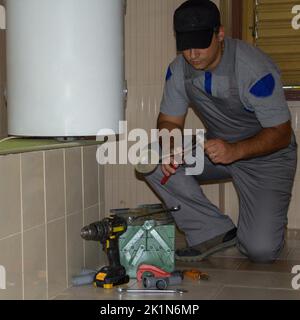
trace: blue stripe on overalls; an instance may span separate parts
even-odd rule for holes
[[[210,72],[205,72],[205,90],[208,94],[212,95],[212,73]]]

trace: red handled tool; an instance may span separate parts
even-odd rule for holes
[[[168,176],[164,175],[164,176],[161,181],[161,185],[165,185],[167,183],[171,176],[171,174]],[[175,165],[170,164],[170,165],[173,169],[177,170],[177,167],[173,166]]]
[[[142,277],[144,273],[149,273],[153,274],[154,277],[167,277],[171,276],[171,273],[167,272],[164,270],[158,267],[152,265],[148,265],[144,264],[138,267],[137,274],[137,279],[138,281],[142,281]]]

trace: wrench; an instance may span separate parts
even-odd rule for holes
[[[181,210],[181,206],[179,205],[177,206],[165,209],[160,210],[156,212],[149,213],[147,214],[134,217],[129,217],[129,224],[133,223],[134,221],[138,219],[152,216],[158,214],[169,212],[176,212]]]
[[[117,289],[118,293],[153,293],[158,294],[156,293],[162,294],[168,294],[172,293],[180,294],[187,293],[188,291],[183,289],[165,290],[147,289],[133,289],[119,288]]]

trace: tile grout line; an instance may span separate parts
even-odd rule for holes
[[[22,231],[19,232],[11,234],[8,236],[1,238],[0,241],[9,239],[16,236],[21,235],[22,235]]]
[[[22,271],[22,299],[25,300],[25,279],[24,260],[24,225],[23,206],[23,190],[22,181],[23,183],[22,174],[22,156],[20,153],[19,160],[19,167],[20,173],[19,171],[20,177],[20,199],[21,227],[21,251]]]
[[[100,190],[101,192],[100,187],[100,166],[98,162],[97,154],[98,148],[96,152],[97,169],[98,179],[97,178],[98,187],[98,207],[99,205],[98,212],[98,216],[100,222],[101,219],[101,214],[100,197],[101,199],[100,194]]]
[[[66,254],[65,258],[66,264],[66,281],[67,289],[69,286],[69,276],[68,272],[69,268],[68,263],[68,237],[67,218],[67,213],[66,194],[66,149],[63,149],[63,160],[64,178],[64,205],[65,213],[64,211],[65,227],[65,249]]]
[[[237,285],[239,284],[224,284],[224,288],[228,287],[235,288],[253,289],[265,290],[276,291],[284,291],[297,292],[297,290],[290,288],[292,289],[287,288],[277,287],[257,286]]]
[[[82,186],[82,226],[83,228],[85,223],[84,219],[85,217],[85,213],[84,206],[85,206],[84,199],[84,166],[83,147],[81,147],[81,168]],[[85,268],[86,266],[86,256],[85,243],[86,242],[82,241],[83,249],[83,264]]]
[[[47,223],[47,224],[51,224],[58,221],[65,219],[65,214],[64,216],[58,217],[54,219],[49,220]],[[33,227],[25,231],[27,231],[35,228],[38,226],[34,226],[36,227]],[[78,214],[79,213],[76,213],[68,215],[69,216]]]
[[[217,290],[216,291],[210,298],[209,300],[216,300],[220,293],[222,292],[226,285],[222,284],[221,283],[221,287]]]
[[[46,294],[46,299],[49,300],[49,283],[48,256],[48,235],[47,216],[47,208],[46,204],[47,200],[46,191],[46,154],[44,150],[43,152],[43,170],[44,190],[44,209],[45,229],[45,248],[46,268],[46,289],[47,287]]]
[[[100,172],[99,168],[100,166],[98,162],[97,153],[98,149],[97,147],[96,154],[97,170],[97,176],[98,192],[98,218],[100,222],[101,220],[101,214],[100,197],[100,189],[99,180],[100,182],[99,176]],[[100,266],[101,262],[101,258],[100,249],[99,251],[97,265]]]

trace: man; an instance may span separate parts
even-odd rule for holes
[[[204,172],[198,176],[187,176],[183,165],[174,169],[173,165],[162,165],[145,178],[159,195],[168,207],[181,205],[181,210],[173,214],[178,227],[185,233],[188,247],[176,251],[176,259],[183,261],[198,261],[217,251],[237,244],[238,249],[252,260],[258,262],[273,262],[279,255],[284,245],[284,232],[287,222],[287,215],[296,167],[297,157],[297,147],[291,125],[291,118],[285,99],[279,72],[271,59],[258,49],[242,41],[225,37],[219,11],[215,4],[208,0],[189,0],[181,5],[175,12],[174,23],[178,51],[181,52],[171,64],[168,70],[158,123],[158,129],[183,129],[189,104],[193,105],[205,126],[206,134]],[[199,182],[232,179],[238,193],[240,209],[237,229],[228,216],[224,214],[206,198],[199,186]],[[163,186],[160,182],[164,175],[170,176],[168,183]]]

